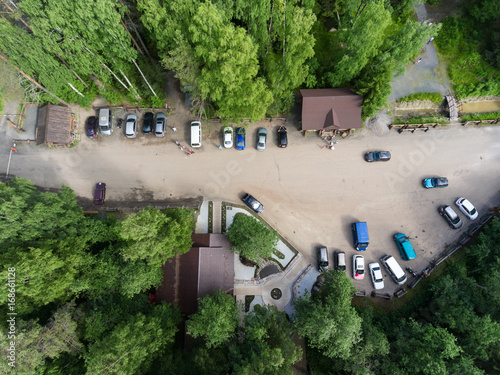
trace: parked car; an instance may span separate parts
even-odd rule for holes
[[[403,285],[407,280],[406,274],[405,273],[401,267],[397,262],[394,257],[390,255],[386,255],[380,259],[382,263],[394,281],[396,283],[399,285]]]
[[[165,135],[166,129],[166,125],[167,117],[165,113],[156,113],[155,130],[155,136],[158,137],[164,137]]]
[[[278,130],[278,147],[282,148],[286,148],[288,146],[287,133],[286,127],[282,126],[280,126]]]
[[[373,285],[375,290],[383,289],[384,287],[384,283],[383,276],[379,263],[375,262],[376,263],[370,263],[369,265],[369,269]]]
[[[142,130],[143,134],[151,134],[153,130],[153,117],[154,117],[153,113],[149,112],[146,112],[144,116]]]
[[[264,208],[264,206],[257,200],[251,195],[247,193],[247,194],[244,195],[242,199],[247,205],[249,207],[254,211],[259,214],[263,212]]]
[[[91,138],[95,138],[97,137],[98,125],[98,121],[97,117],[93,116],[89,116],[86,122],[86,133],[87,137]]]
[[[393,236],[393,238],[396,244],[403,259],[407,261],[411,260],[416,258],[416,254],[410,241],[409,237],[408,237],[403,233],[399,233]]]
[[[318,266],[318,270],[321,272],[325,272],[329,270],[329,265],[327,247],[323,246],[318,246],[317,250]]]
[[[112,118],[112,111],[108,108],[101,108],[99,111],[99,127],[100,131],[103,136],[111,136],[113,132]]]
[[[356,280],[360,280],[364,279],[364,271],[365,267],[364,262],[364,257],[361,255],[354,255],[353,258],[353,276]]]
[[[137,135],[137,123],[138,117],[134,114],[129,114],[126,119],[125,136],[128,138],[135,138]]]
[[[455,202],[456,204],[459,208],[470,220],[474,220],[478,217],[478,213],[476,209],[471,203],[471,202],[466,199],[461,197]]]
[[[233,146],[233,128],[231,127],[225,127],[224,130],[224,147],[228,149],[232,148]]]
[[[391,153],[388,151],[375,151],[373,152],[367,152],[364,157],[367,162],[374,162],[383,161],[385,162],[390,160],[391,158]]]
[[[103,205],[104,203],[106,191],[106,184],[100,182],[95,185],[94,194],[94,199],[93,201],[94,205]]]
[[[424,188],[438,188],[447,187],[448,185],[448,179],[444,177],[435,177],[433,178],[427,178],[422,181]]]
[[[267,135],[268,131],[264,128],[260,128],[258,131],[258,135],[257,150],[262,151],[264,151],[266,147]]]
[[[346,269],[346,256],[345,252],[341,251],[337,251],[336,253],[335,251],[335,267],[337,271],[345,271]]]
[[[245,136],[246,132],[245,128],[241,127],[237,127],[239,128],[236,128],[236,133],[237,137],[236,144],[236,149],[239,150],[244,150],[245,148]]]
[[[462,227],[463,224],[458,215],[449,205],[443,205],[438,208],[439,215],[440,214],[446,220],[450,227],[454,229],[458,229]]]

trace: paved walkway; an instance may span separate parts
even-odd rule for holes
[[[450,84],[446,72],[446,67],[444,62],[438,60],[437,52],[432,42],[422,46],[422,50],[417,58],[423,58],[418,64],[410,63],[406,68],[405,73],[392,81],[391,86],[391,93],[389,100],[396,100],[400,98],[414,93],[423,92],[438,92],[444,95],[448,93],[450,89]],[[419,4],[417,7],[417,17],[420,22],[427,20],[427,13],[425,9],[425,4]]]
[[[222,202],[220,201],[213,201],[213,218],[212,222],[213,228],[212,233],[217,234],[221,234],[221,225],[222,217],[221,213],[222,207]]]

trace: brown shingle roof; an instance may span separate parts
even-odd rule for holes
[[[225,291],[234,288],[234,254],[229,251],[230,243],[223,234],[193,234],[192,239],[194,243],[190,251],[174,259],[170,259],[163,267],[164,279],[156,294],[156,300],[177,303],[182,312],[190,314],[197,311],[197,300],[215,290],[221,289]]]
[[[66,145],[71,143],[71,108],[49,104],[40,108],[39,111],[37,123],[37,145],[42,144],[59,144]]]
[[[344,129],[361,128],[361,106],[363,102],[363,96],[355,94],[349,89],[310,89],[300,90],[303,98],[302,109],[302,130],[311,130]]]

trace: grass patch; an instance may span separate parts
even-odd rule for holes
[[[500,112],[491,112],[487,113],[484,113],[468,114],[461,116],[462,120],[466,121],[485,120],[491,120],[500,119]]]
[[[279,259],[285,259],[285,255],[281,252],[279,250],[275,250],[274,253]]]
[[[221,204],[221,233],[226,233],[226,204],[227,203],[223,202]]]
[[[394,120],[393,124],[414,124],[433,123],[444,124],[448,123],[448,119],[442,116],[433,116],[431,117],[424,117],[410,118],[396,117],[395,122]]]
[[[208,233],[213,233],[213,201],[209,201],[208,206]]]
[[[407,102],[415,100],[419,100],[421,101],[426,100],[430,100],[435,103],[440,104],[442,103],[443,99],[443,98],[442,94],[438,93],[430,93],[423,92],[419,93],[415,93],[401,98],[397,100],[398,104],[400,102]]]

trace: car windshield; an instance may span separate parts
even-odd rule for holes
[[[242,141],[238,141],[238,146],[241,146],[241,148],[244,144],[244,142]]]

